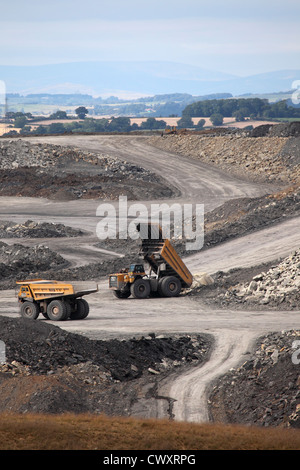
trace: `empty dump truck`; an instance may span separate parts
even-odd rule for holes
[[[131,295],[135,298],[145,298],[150,296],[171,297],[178,296],[183,288],[190,287],[193,281],[192,275],[181,258],[172,245],[169,239],[163,239],[161,227],[153,224],[138,224],[137,229],[140,233],[140,237],[142,241],[140,253],[140,257],[149,265],[149,271],[146,275],[144,264],[140,262],[133,263],[127,268],[118,273],[109,274],[109,287],[114,293],[117,298],[127,298]]]
[[[82,297],[88,294],[98,291],[98,286],[87,285],[84,283],[68,283],[52,280],[33,279],[33,280],[18,281],[17,283],[20,287],[18,294],[18,301],[20,304],[20,312],[22,317],[32,319],[37,319],[40,313],[47,319],[58,321],[70,319],[74,320],[87,318],[89,311],[89,303]]]

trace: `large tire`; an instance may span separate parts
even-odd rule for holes
[[[89,306],[88,302],[84,299],[77,299],[76,303],[76,307],[75,311],[72,312],[70,317],[72,321],[73,320],[79,320],[84,319],[88,316],[89,312]]]
[[[33,302],[26,301],[22,303],[20,311],[21,315],[23,318],[32,319],[34,320],[38,318],[39,314],[39,305]]]
[[[126,291],[114,290],[113,292],[116,298],[117,297],[119,299],[124,299],[128,298],[131,294],[130,290]]]
[[[63,301],[59,300],[53,300],[48,304],[47,311],[47,315],[49,319],[49,320],[56,321],[63,321],[67,319],[68,317],[69,311],[66,304]]]
[[[174,276],[168,276],[164,278],[163,277],[161,284],[161,289],[163,296],[168,297],[174,297],[179,295],[182,287],[181,284],[180,280]]]
[[[130,289],[131,293],[134,298],[141,299],[147,298],[150,294],[151,289],[150,288],[150,282],[141,278],[139,278],[135,280],[135,282],[131,285]]]
[[[162,289],[162,282],[164,278],[160,279],[158,281],[157,289],[157,293],[158,297],[163,297],[164,295]]]

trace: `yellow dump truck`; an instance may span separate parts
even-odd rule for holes
[[[86,283],[68,283],[52,280],[35,279],[31,280],[16,281],[20,287],[17,295],[20,306],[20,312],[22,317],[32,319],[37,319],[40,313],[47,319],[58,321],[70,319],[83,319],[87,317],[89,313],[89,305],[87,301],[81,297],[85,295],[98,291],[98,285],[86,285]]]
[[[144,265],[142,262],[132,263],[129,267],[124,269],[118,273],[109,274],[109,287],[113,292],[117,298],[127,298],[131,295],[135,298],[146,298],[150,296],[171,297],[178,296],[183,288],[191,287],[194,278],[172,245],[169,239],[163,239],[161,227],[153,224],[138,224],[137,229],[140,233],[140,237],[142,241],[140,253],[140,257],[149,265],[149,272],[146,273]]]

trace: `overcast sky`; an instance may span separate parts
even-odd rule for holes
[[[193,65],[242,76],[284,69],[300,69],[300,0],[252,0],[248,2],[233,0],[146,0],[53,0],[49,1],[33,0],[2,0],[0,19],[0,65],[31,65],[91,60],[95,61],[112,60],[147,60],[170,61]]]

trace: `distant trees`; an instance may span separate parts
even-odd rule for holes
[[[63,124],[61,123],[51,123],[49,127],[49,133],[54,134],[61,134],[66,132],[66,130]]]
[[[47,126],[45,126],[39,125],[34,131],[35,135],[36,134],[42,135],[47,133]]]
[[[24,115],[20,115],[22,116],[17,116],[14,121],[14,127],[16,128],[20,128],[22,129],[27,123],[27,117]]]
[[[182,117],[209,117],[215,114],[220,114],[225,117],[235,117],[237,121],[243,121],[246,117],[250,117],[256,119],[289,118],[300,118],[300,109],[290,105],[289,100],[284,100],[272,103],[265,99],[255,98],[241,98],[235,99],[231,99],[207,100],[197,101],[186,106],[182,112]]]
[[[177,124],[178,128],[190,128],[194,127],[194,124],[191,118],[192,117],[187,116],[183,116],[182,118],[177,121]]]
[[[219,126],[223,124],[223,115],[219,113],[213,113],[210,117],[211,122],[213,125],[214,126]]]
[[[200,130],[204,128],[205,123],[205,119],[200,119],[196,125],[195,128],[196,129]]]
[[[59,110],[54,113],[50,115],[50,119],[67,119],[68,117],[66,112],[64,111]]]
[[[156,129],[162,129],[166,128],[166,122],[163,120],[156,120],[155,118],[151,117],[144,121],[142,122],[140,126],[141,129],[155,130]]]
[[[76,107],[75,112],[80,119],[85,119],[85,118],[88,113],[88,111],[86,107],[82,106],[81,106],[77,108]]]

